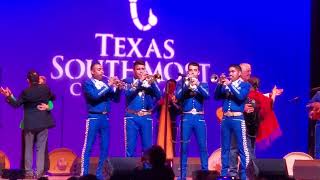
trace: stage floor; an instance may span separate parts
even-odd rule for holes
[[[71,176],[48,176],[48,179],[51,180],[65,180],[69,178]],[[190,177],[188,177],[187,180],[192,180],[192,178]],[[25,179],[28,180],[37,180],[35,179]],[[4,180],[4,179],[0,177],[0,180]],[[174,179],[177,180],[177,177]]]

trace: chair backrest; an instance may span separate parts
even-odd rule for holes
[[[213,152],[210,156],[208,160],[208,169],[212,171],[216,171],[221,172],[221,148],[219,148]]]
[[[4,168],[3,166],[2,169],[10,169],[10,162],[8,156],[2,151],[0,151],[0,161],[2,161],[0,164],[4,164]],[[1,166],[0,168],[1,170]]]
[[[286,163],[289,177],[293,177],[293,167],[295,160],[313,160],[313,158],[308,154],[301,152],[292,152],[290,153],[289,153],[282,158],[286,160]]]
[[[71,150],[67,148],[59,148],[55,149],[49,153],[50,167],[48,171],[50,174],[55,175],[70,175],[70,170],[74,161],[77,157],[77,155]]]

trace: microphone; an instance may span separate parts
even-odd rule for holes
[[[188,76],[187,75],[179,72],[178,75],[179,76],[184,77]]]
[[[293,98],[288,100],[288,102],[295,102],[301,99],[299,98],[301,97],[297,96]]]

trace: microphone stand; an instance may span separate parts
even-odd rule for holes
[[[183,145],[184,141],[183,140],[183,113],[180,118],[181,118],[180,121],[180,178],[182,178],[182,163],[183,149]],[[179,73],[178,75],[182,77],[182,84],[181,89],[182,87],[182,93],[181,91],[182,95],[181,102],[182,111],[183,111],[184,97],[184,93],[185,81],[185,77],[187,77],[183,74]]]
[[[65,109],[65,104],[64,99],[65,101],[64,97],[65,91],[63,91],[63,94],[61,98],[61,101],[62,105],[61,103],[62,108],[60,109],[62,109],[60,123],[61,123],[60,138],[60,147],[62,148],[64,144],[64,119],[65,111],[64,107]]]
[[[2,84],[2,76],[3,78],[2,73],[2,67],[0,67],[0,84]],[[2,128],[2,119],[0,119],[0,128]],[[2,108],[0,108],[0,118],[2,114]]]

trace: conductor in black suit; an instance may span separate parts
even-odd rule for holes
[[[39,74],[34,71],[30,71],[27,75],[27,79],[30,85],[29,87],[22,91],[22,92],[18,99],[13,96],[9,88],[4,89],[1,86],[0,91],[6,98],[8,103],[13,107],[17,108],[23,105],[24,111],[24,116],[23,116],[25,135],[24,133],[25,147],[25,164],[24,164],[27,176],[33,176],[32,166],[33,160],[33,147],[35,141],[37,158],[36,163],[37,166],[36,175],[37,178],[42,176],[44,172],[45,152],[46,145],[48,137],[48,128],[51,128],[55,126],[51,113],[47,110],[47,106],[43,106],[51,99],[52,100],[53,96],[48,86],[43,84],[39,84]],[[39,106],[46,107],[44,108],[39,108]]]

